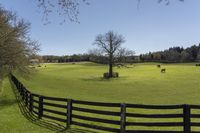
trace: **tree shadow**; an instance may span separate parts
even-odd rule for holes
[[[111,79],[110,78],[96,77],[90,76],[92,77],[80,78],[80,80],[87,81],[102,81],[106,82],[107,81],[111,81]]]
[[[17,101],[13,99],[2,99],[4,98],[0,99],[0,110],[5,108],[6,107],[12,106],[13,105],[17,103]]]
[[[34,114],[29,112],[28,108],[25,105],[15,87],[15,86],[11,80],[10,79],[10,83],[15,96],[16,97],[15,104],[18,103],[19,108],[22,115],[30,122],[41,127],[48,129],[57,133],[98,133],[96,132],[83,129],[75,128],[67,128],[64,126],[54,121],[52,121],[44,119],[38,119],[38,117]]]
[[[86,62],[81,64],[83,66],[90,66],[88,67],[95,66],[106,66],[106,64],[101,64],[89,62]]]
[[[80,78],[80,80],[85,81],[97,81],[106,82],[115,81],[123,79],[127,79],[129,77],[127,76],[122,76],[115,78],[106,78],[100,77],[90,76],[92,77]]]

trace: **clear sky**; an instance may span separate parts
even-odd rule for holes
[[[92,45],[96,35],[105,33],[110,30],[116,31],[117,32],[125,37],[126,41],[123,46],[136,52],[136,54],[146,53],[150,51],[154,51],[163,50],[173,46],[181,46],[186,47],[200,43],[200,0],[186,0],[183,2],[178,2],[178,0],[171,0],[170,5],[158,4],[156,0],[142,0],[138,9],[137,6],[137,0],[87,0],[91,3],[89,6],[84,4],[80,5],[80,11],[79,18],[80,24],[67,21],[67,22],[62,25],[59,24],[62,22],[62,17],[59,17],[56,13],[48,17],[52,24],[44,25],[43,16],[36,4],[33,0],[0,0],[2,6],[9,10],[16,11],[18,15],[31,23],[30,37],[41,42],[41,48],[40,55],[60,55],[84,53],[95,46]]]

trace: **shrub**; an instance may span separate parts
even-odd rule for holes
[[[105,78],[109,78],[109,73],[107,72],[108,73],[104,73],[103,76]]]
[[[119,73],[117,72],[113,72],[113,77],[119,77]]]
[[[112,76],[113,74],[113,78],[115,78],[119,77],[119,73],[117,72],[113,72]],[[107,72],[103,74],[103,77],[106,78],[110,78],[109,75],[109,73]]]

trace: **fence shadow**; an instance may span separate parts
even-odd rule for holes
[[[10,99],[0,99],[0,110],[6,108],[6,107],[11,106],[15,104],[17,104],[16,100]]]
[[[98,133],[96,132],[87,130],[76,128],[70,128],[68,129],[64,126],[57,123],[56,122],[42,119],[38,119],[38,117],[32,113],[29,112],[29,111],[24,104],[24,103],[20,95],[15,88],[15,86],[11,80],[10,78],[10,82],[12,90],[15,96],[16,100],[15,102],[11,102],[13,103],[17,103],[19,107],[21,114],[28,120],[32,123],[44,128],[48,129],[57,133]]]

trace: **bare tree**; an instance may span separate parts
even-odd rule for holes
[[[158,3],[165,3],[165,5],[169,5],[172,0],[158,0]],[[183,2],[185,0],[177,0]],[[139,0],[139,1],[140,1],[141,0]]]
[[[102,51],[103,53],[102,49],[94,48],[96,49],[90,49],[88,50],[88,54],[92,56],[102,56]]]
[[[96,45],[100,48],[107,54],[109,62],[109,77],[113,77],[113,70],[114,56],[115,52],[120,48],[121,44],[125,42],[125,40],[123,36],[115,32],[111,31],[108,32],[104,34],[101,34],[97,35],[95,40],[94,43]]]
[[[117,51],[116,55],[118,62],[126,62],[126,60],[127,58],[135,55],[135,51],[125,48],[119,48]]]
[[[50,23],[49,19],[48,18],[49,15],[54,12],[55,14],[56,12],[59,16],[63,16],[63,22],[67,21],[65,20],[67,19],[71,21],[72,22],[79,22],[78,19],[79,12],[79,8],[80,4],[84,4],[89,5],[89,4],[88,0],[54,0],[56,1],[48,0],[36,0],[38,7],[43,10],[42,11],[44,15],[44,20],[45,18],[46,23]]]
[[[82,4],[90,5],[90,0],[54,0],[56,1],[48,0],[35,0],[39,8],[43,10],[42,11],[44,15],[44,20],[45,18],[46,23],[50,23],[49,19],[48,18],[49,15],[54,12],[55,13],[59,14],[58,15],[63,17],[63,21],[64,23],[67,19],[71,21],[72,22],[77,22],[79,23],[78,17],[79,13],[79,6]],[[165,5],[169,5],[172,0],[154,0],[157,1],[159,3],[164,3]],[[135,5],[139,7],[140,3],[143,0],[135,0],[137,1],[137,5]],[[179,1],[183,2],[185,0],[177,0],[175,1]]]

